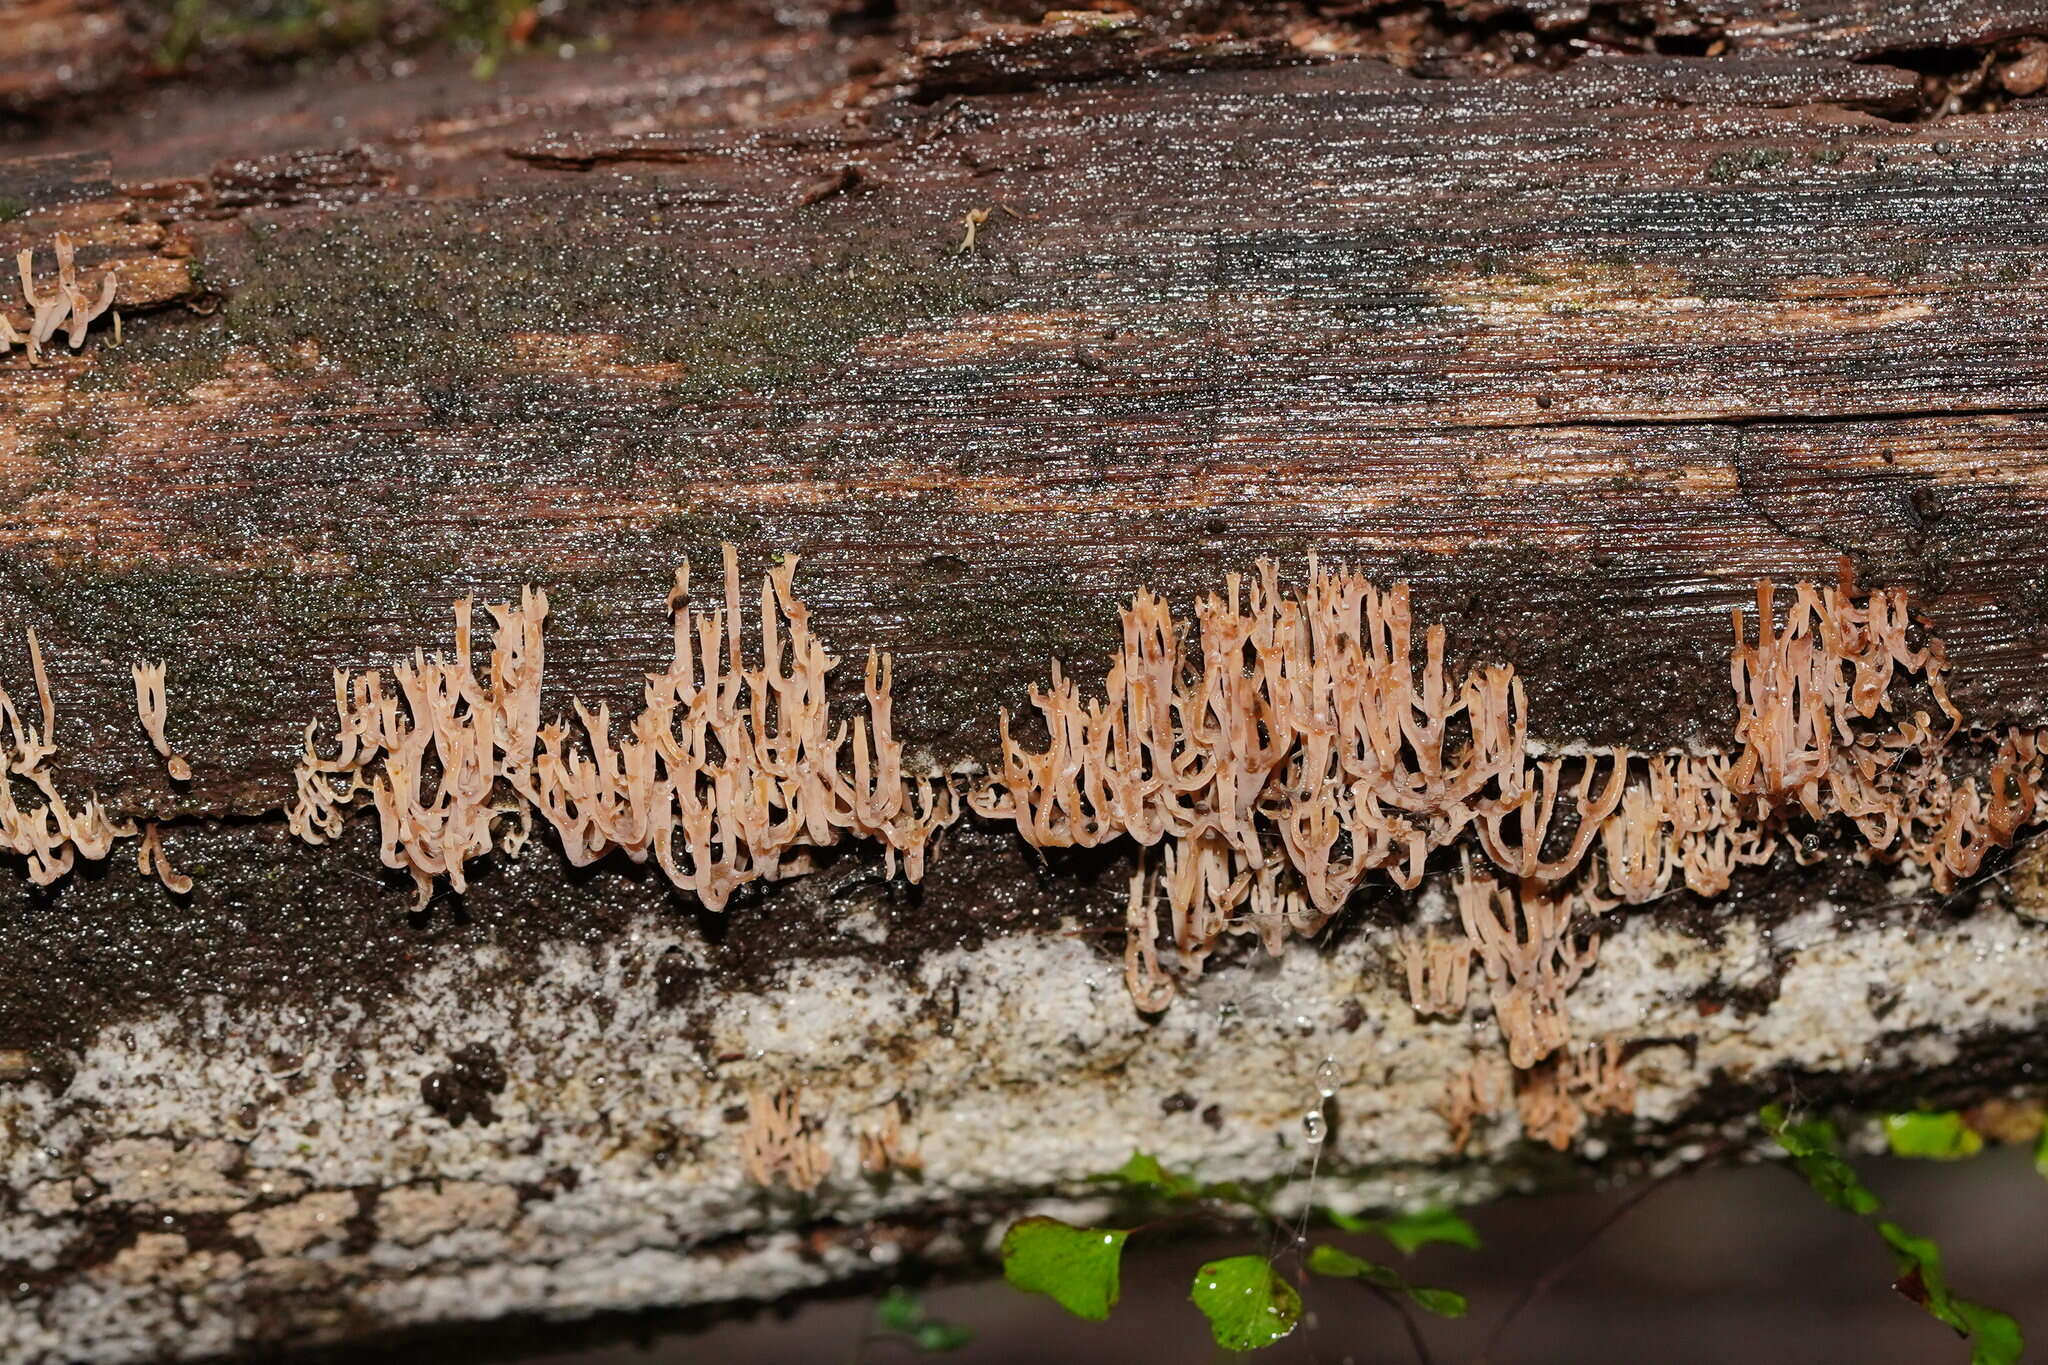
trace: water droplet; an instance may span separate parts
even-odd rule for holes
[[[1318,1090],[1322,1097],[1326,1099],[1333,1097],[1336,1093],[1338,1084],[1338,1076],[1336,1064],[1333,1058],[1326,1057],[1317,1070],[1316,1079]]]
[[[1310,1109],[1304,1116],[1303,1125],[1305,1140],[1311,1146],[1318,1146],[1325,1140],[1328,1130],[1327,1122],[1321,1108]]]

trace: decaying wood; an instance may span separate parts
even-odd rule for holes
[[[58,717],[51,781],[142,842],[42,885],[0,860],[1,1278],[21,1283],[0,1341],[35,1360],[361,1336],[485,1312],[558,1313],[771,1295],[855,1274],[851,1229],[932,1261],[974,1257],[992,1213],[1153,1148],[1216,1177],[1286,1177],[1306,1079],[1328,1057],[1352,1107],[1321,1163],[1339,1204],[1510,1187],[1525,1137],[1654,1160],[1783,1090],[1855,1108],[2003,1093],[2039,1037],[2048,904],[2027,830],[1941,895],[1833,833],[1730,861],[1728,895],[1699,896],[1650,849],[1593,955],[1585,905],[1519,912],[1569,968],[1570,1000],[1523,1001],[1513,971],[1454,954],[1461,892],[1441,851],[1411,896],[1373,879],[1309,945],[1266,936],[1272,961],[1226,951],[1150,1025],[1123,992],[1123,934],[1151,911],[1129,838],[1084,855],[1028,848],[1011,825],[969,815],[941,836],[913,889],[869,846],[821,850],[816,871],[711,911],[618,856],[573,868],[542,829],[516,857],[488,835],[502,790],[471,803],[484,843],[413,904],[365,809],[298,839],[306,729],[378,709],[331,681],[451,648],[450,604],[549,599],[538,714],[636,715],[671,656],[674,570],[733,547],[750,583],[792,552],[809,625],[839,655],[834,714],[853,715],[870,649],[893,656],[883,691],[906,774],[960,786],[1002,768],[1001,714],[1022,715],[1054,660],[1094,698],[1141,586],[1182,610],[1267,556],[1298,586],[1312,556],[1410,587],[1417,623],[1444,626],[1449,670],[1511,665],[1536,753],[1738,751],[1728,615],[1766,581],[1902,591],[1979,758],[2048,722],[2048,246],[2044,15],[2024,6],[1807,5],[1786,13],[1519,5],[1508,20],[1249,6],[1192,32],[1159,7],[1094,18],[909,6],[899,25],[638,19],[608,54],[514,61],[488,86],[432,55],[280,89],[251,51],[249,84],[213,92],[142,56],[153,31],[118,4],[41,0],[0,30],[1,98],[27,118],[0,173],[0,259],[67,237],[88,283],[114,270],[123,331],[0,361],[0,689],[35,697],[26,639],[36,631]],[[1511,1071],[1462,1015],[1531,1013]],[[1532,878],[1574,842],[1517,833]]]

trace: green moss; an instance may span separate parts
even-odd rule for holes
[[[168,67],[182,67],[225,54],[275,60],[337,52],[380,40],[409,48],[441,43],[476,53],[482,61],[478,74],[487,74],[511,47],[515,22],[532,0],[175,0],[169,5],[139,5],[138,23],[154,36],[157,61]],[[580,0],[548,6],[550,18],[556,20],[587,6]]]
[[[690,401],[786,383],[841,355],[856,341],[938,315],[992,303],[967,264],[885,250],[853,250],[794,270],[710,259],[661,235],[643,201],[597,201],[581,196],[552,202],[520,201],[511,225],[488,207],[429,208],[401,217],[257,233],[224,314],[227,336],[285,368],[299,363],[296,345],[305,338],[366,377],[452,393],[492,380],[506,369],[512,336],[519,332],[604,334],[626,338],[629,359],[683,366],[675,396]]]
[[[103,452],[114,431],[113,425],[84,404],[67,401],[55,416],[36,425],[26,453],[41,469],[27,493],[43,492],[68,485],[75,481],[86,465]]]
[[[1786,152],[1776,147],[1760,146],[1751,148],[1744,152],[1724,154],[1711,163],[1708,172],[1709,178],[1717,183],[1729,183],[1745,173],[1753,173],[1777,168],[1785,164],[1788,159]]]
[[[1886,272],[1886,276],[1892,283],[1904,285],[1928,273],[1932,254],[1925,248],[1916,248],[1894,262]]]
[[[128,329],[127,338],[119,348],[104,344],[94,347],[91,365],[72,381],[72,388],[87,392],[137,390],[155,403],[185,402],[194,388],[220,375],[228,348],[227,331],[219,321],[156,320]]]
[[[12,221],[23,217],[28,211],[29,206],[26,201],[16,196],[8,195],[0,195],[0,222]]]

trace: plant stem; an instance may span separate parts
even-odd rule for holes
[[[1410,1308],[1397,1295],[1376,1285],[1366,1285],[1368,1289],[1397,1314],[1402,1324],[1419,1365],[1434,1365],[1434,1359],[1419,1324]]]
[[[1598,1239],[1657,1191],[1680,1176],[1689,1173],[1699,1162],[1677,1165],[1638,1188],[1596,1225],[1581,1242],[1529,1286],[1501,1316],[1489,1333],[1473,1365],[1491,1365],[1500,1343],[1515,1320],[1561,1280]],[[1715,1143],[1702,1154],[1700,1162],[1710,1160],[1726,1148],[1727,1143]]]

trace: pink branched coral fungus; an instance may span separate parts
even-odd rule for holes
[[[1383,592],[1358,574],[1311,563],[1308,586],[1300,597],[1283,594],[1269,560],[1249,583],[1232,575],[1224,593],[1199,600],[1193,650],[1162,597],[1143,589],[1122,616],[1122,641],[1100,700],[1087,701],[1055,663],[1049,686],[1030,695],[1047,731],[1048,748],[1034,752],[1019,743],[1002,714],[1002,774],[972,798],[981,815],[1014,821],[1025,839],[1037,847],[1092,847],[1125,836],[1146,847],[1163,843],[1158,869],[1179,970],[1191,976],[1224,933],[1253,934],[1275,952],[1291,934],[1314,935],[1368,876],[1378,871],[1408,889],[1420,883],[1427,856],[1483,814],[1505,819],[1528,803],[1522,688],[1509,669],[1482,667],[1455,684],[1445,676],[1443,628],[1428,629],[1420,669],[1413,660],[1407,586]],[[1130,956],[1133,993],[1163,1004],[1174,978],[1157,969],[1157,950],[1145,945]],[[1154,890],[1133,887],[1131,923],[1157,924]]]
[[[173,750],[166,735],[167,705],[165,686],[166,665],[160,662],[154,664],[139,662],[132,666],[138,718],[154,749],[165,761],[168,774],[176,781],[190,781],[192,774],[188,761]]]
[[[747,1122],[741,1137],[742,1166],[748,1178],[766,1189],[779,1179],[797,1193],[815,1192],[829,1174],[831,1162],[816,1131],[804,1119],[794,1089],[771,1094],[756,1090],[747,1095]]]
[[[103,275],[95,298],[80,286],[76,273],[74,244],[68,236],[59,233],[53,243],[58,266],[58,281],[50,294],[39,294],[33,280],[33,250],[24,248],[17,257],[20,288],[29,312],[25,332],[18,331],[4,313],[0,313],[0,354],[25,343],[31,363],[39,361],[44,347],[62,327],[71,350],[81,349],[90,323],[110,308],[118,285],[118,272],[110,270]]]
[[[970,799],[981,815],[1008,820],[1037,848],[1090,847],[1128,837],[1142,852],[1127,894],[1125,980],[1140,1009],[1163,1010],[1227,935],[1251,937],[1276,954],[1291,936],[1314,936],[1369,876],[1412,890],[1425,879],[1431,855],[1457,841],[1468,850],[1450,885],[1460,926],[1401,938],[1396,945],[1416,1013],[1451,1018],[1466,1011],[1475,957],[1513,1069],[1534,1076],[1523,1089],[1524,1131],[1567,1143],[1590,1113],[1626,1111],[1633,1094],[1614,1047],[1590,1051],[1573,1044],[1564,1001],[1596,959],[1599,916],[1684,890],[1705,898],[1725,894],[1738,871],[1810,845],[1798,823],[1846,819],[1865,857],[1918,864],[1942,890],[1977,871],[1986,852],[2043,818],[2048,760],[2036,735],[2009,731],[1983,785],[1949,761],[1961,718],[1946,694],[1944,647],[1910,618],[1903,594],[1798,585],[1781,621],[1771,585],[1759,585],[1755,635],[1738,608],[1730,667],[1737,704],[1732,751],[1643,754],[1607,747],[1531,760],[1523,685],[1509,667],[1475,667],[1458,680],[1445,675],[1443,629],[1425,630],[1418,663],[1406,584],[1387,589],[1311,559],[1301,592],[1282,592],[1273,562],[1197,601],[1191,633],[1157,593],[1142,588],[1127,609],[1101,697],[1088,697],[1058,662],[1030,698],[1044,729],[1043,748],[1030,747],[1001,715],[1001,767]],[[1461,1143],[1487,1090],[1476,1070],[1445,1103]],[[1905,683],[1944,718],[1895,714],[1894,690]]]
[[[1621,1066],[1621,1045],[1614,1039],[1577,1048],[1561,1049],[1536,1067],[1518,1074],[1515,1099],[1524,1134],[1561,1150],[1566,1150],[1592,1117],[1634,1112],[1635,1082]]]
[[[1469,1143],[1477,1120],[1494,1114],[1505,1101],[1512,1086],[1511,1072],[1497,1056],[1479,1055],[1450,1076],[1444,1094],[1432,1107],[1446,1121],[1454,1150],[1462,1154]]]
[[[899,1100],[884,1105],[882,1116],[878,1123],[859,1133],[857,1139],[860,1165],[864,1172],[873,1176],[883,1176],[897,1170],[913,1173],[922,1171],[924,1163],[921,1152],[906,1138],[903,1128],[904,1108]]]
[[[334,677],[339,729],[333,754],[318,751],[318,722],[308,725],[290,819],[293,830],[314,843],[338,834],[346,806],[367,791],[377,812],[385,864],[411,873],[422,905],[440,877],[461,892],[465,866],[500,842],[516,853],[540,815],[573,865],[585,865],[616,852],[635,862],[656,861],[673,884],[721,910],[737,886],[806,872],[810,854],[848,836],[879,841],[912,881],[920,879],[930,841],[957,816],[957,797],[944,781],[908,778],[890,720],[890,659],[870,654],[864,684],[865,714],[833,726],[824,681],[837,662],[810,629],[807,609],[793,594],[794,556],[766,575],[759,598],[760,667],[749,668],[736,556],[726,547],[723,606],[692,612],[685,565],[670,596],[673,650],[669,667],[646,678],[642,711],[615,737],[609,709],[573,703],[577,723],[540,723],[546,596],[528,588],[518,605],[491,606],[496,628],[487,682],[472,670],[468,601],[458,602],[455,656],[419,656],[393,669],[397,691],[387,691],[380,672]]]
[[[1533,878],[1522,878],[1515,889],[1505,887],[1483,872],[1474,873],[1469,860],[1453,883],[1460,920],[1471,948],[1477,952],[1488,980],[1490,999],[1514,1067],[1525,1070],[1566,1043],[1569,1036],[1563,1013],[1564,996],[1597,958],[1599,936],[1574,932],[1575,897]]]
[[[1473,951],[1472,941],[1460,934],[1442,935],[1431,933],[1401,938],[1399,947],[1412,1005],[1417,1014],[1457,1017],[1466,1011]]]
[[[1801,583],[1781,627],[1774,615],[1772,586],[1758,585],[1756,638],[1746,638],[1742,611],[1734,611],[1736,644],[1730,676],[1738,701],[1736,736],[1743,749],[1725,775],[1729,790],[1762,806],[1758,821],[1768,824],[1792,800],[1815,822],[1842,814],[1859,830],[1868,858],[1911,862],[1926,871],[1940,892],[1977,873],[1988,848],[2010,844],[2020,828],[2041,818],[2041,761],[2035,736],[2017,729],[2008,732],[1988,775],[1988,788],[1956,772],[1950,749],[1964,722],[1945,690],[1946,654],[1941,641],[1928,633],[1916,648],[1903,592],[1875,592],[1859,600],[1840,587],[1821,590]],[[1925,708],[1899,717],[1891,699],[1895,679],[1917,680],[1942,720],[1938,723]]]
[[[41,721],[40,727],[28,722],[4,689],[0,689],[0,849],[24,858],[31,883],[48,886],[67,874],[80,858],[92,863],[106,858],[116,838],[136,835],[133,824],[110,818],[97,797],[88,798],[75,811],[60,793],[48,761],[57,753],[53,738],[57,715],[39,642],[32,629],[27,638]],[[16,778],[42,798],[24,801],[17,795]]]
[[[159,826],[153,821],[144,826],[138,850],[138,870],[145,875],[156,875],[166,890],[178,895],[188,894],[195,884],[190,876],[175,869],[162,845]]]
[[[1682,884],[1697,896],[1721,895],[1739,868],[1765,863],[1786,844],[1789,814],[1849,817],[1875,857],[1912,858],[1946,887],[2040,814],[2043,763],[2037,749],[2007,746],[1987,791],[1952,774],[1942,755],[1960,720],[1942,685],[1947,660],[1938,639],[1917,640],[1902,594],[1799,585],[1781,623],[1770,584],[1759,585],[1755,638],[1738,608],[1731,675],[1738,702],[1734,755],[1600,750],[1530,761],[1523,686],[1509,667],[1474,667],[1459,681],[1445,676],[1443,628],[1426,629],[1418,664],[1406,584],[1382,591],[1358,574],[1311,560],[1305,588],[1283,593],[1272,561],[1197,602],[1192,637],[1159,595],[1142,588],[1126,611],[1101,698],[1089,698],[1059,664],[1030,698],[1046,732],[1042,750],[1022,743],[1003,712],[1001,768],[971,799],[979,814],[1010,821],[1037,848],[1092,847],[1123,837],[1156,851],[1129,892],[1127,979],[1145,1009],[1160,1009],[1227,935],[1249,935],[1276,953],[1291,935],[1314,935],[1369,876],[1413,889],[1434,850],[1468,837],[1527,899],[1566,886],[1590,912],[1653,901]],[[1418,1009],[1446,1008],[1454,952],[1437,946],[1409,966],[1442,983],[1418,988]],[[1941,730],[1922,712],[1882,730],[1899,680],[1916,680],[1948,722]]]

